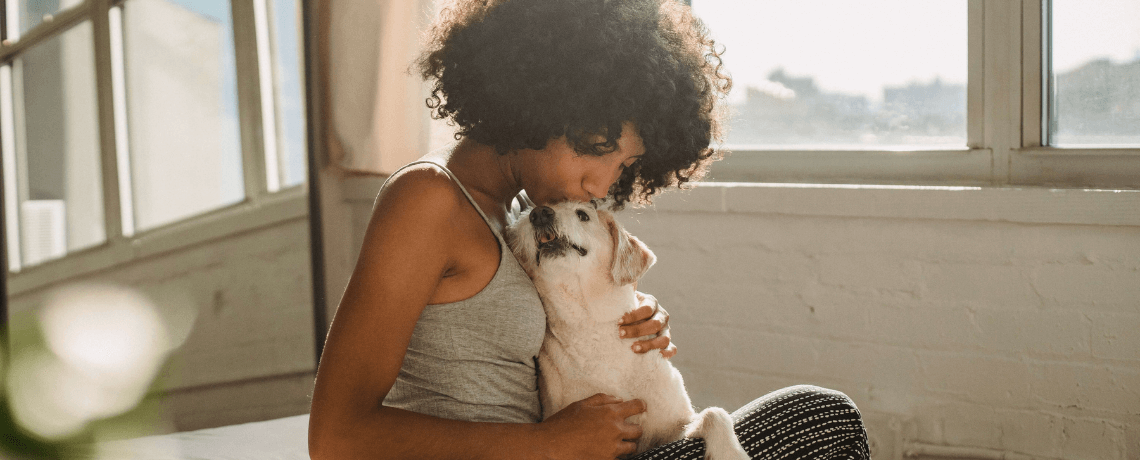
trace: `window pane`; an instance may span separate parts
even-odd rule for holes
[[[1053,145],[1140,145],[1140,25],[1140,2],[1133,0],[1052,0],[1052,76],[1051,121],[1049,125],[1049,143]]]
[[[20,29],[21,33],[29,30],[43,21],[44,16],[50,14],[54,14],[58,12],[81,4],[83,0],[20,0],[22,1],[10,3],[12,6],[19,9],[18,14],[20,22]]]
[[[717,0],[691,0],[694,13],[704,21],[719,44],[726,48],[722,58],[735,83],[729,99],[730,124],[726,142],[731,148],[855,148],[942,147],[965,148],[966,142],[967,2],[959,0],[918,1],[908,0],[871,0],[854,2],[843,0],[759,1]]]
[[[229,3],[224,0],[197,1],[127,0],[123,7],[123,39],[131,168],[136,226],[140,229],[151,228],[244,200],[244,196],[235,77],[234,47]]]
[[[300,3],[296,0],[271,0],[269,10],[275,61],[275,86],[277,93],[279,148],[282,174],[282,186],[289,186],[299,184],[305,180],[306,170],[306,130],[304,104],[302,53],[303,48],[298,31],[301,29]]]
[[[17,160],[26,184],[19,184],[20,239],[23,265],[32,265],[64,255],[68,252],[102,243],[105,239],[101,168],[97,122],[96,96],[91,23],[84,22],[53,38],[31,48],[13,62],[13,83]]]

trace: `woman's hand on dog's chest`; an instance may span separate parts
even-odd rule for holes
[[[598,393],[585,399],[572,403],[535,426],[537,438],[544,439],[540,443],[546,450],[546,458],[575,460],[604,458],[611,459],[628,456],[636,452],[637,442],[644,433],[640,425],[629,422],[628,418],[647,411],[644,400],[634,399],[626,401],[611,395]]]
[[[652,295],[636,292],[639,307],[624,315],[621,320],[618,333],[620,338],[648,338],[644,340],[636,341],[632,346],[632,350],[637,353],[645,353],[655,349],[660,350],[663,357],[671,359],[677,352],[676,346],[672,344],[668,328],[669,314],[660,305]]]

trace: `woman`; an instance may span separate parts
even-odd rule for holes
[[[437,118],[448,118],[457,126],[459,142],[449,151],[432,154],[395,172],[380,190],[355,269],[330,329],[313,396],[309,435],[310,456],[315,459],[386,458],[609,459],[630,454],[642,431],[624,419],[645,410],[644,403],[599,394],[575,403],[541,421],[535,360],[545,332],[545,316],[534,288],[502,239],[502,231],[523,206],[609,197],[620,207],[630,201],[645,203],[656,191],[699,178],[718,154],[709,145],[720,133],[717,105],[731,86],[705,28],[675,0],[462,0],[441,12],[418,70],[435,84],[428,104]],[[868,458],[865,429],[853,402],[840,392],[798,385],[763,396],[733,414],[742,443],[754,458]],[[651,296],[641,296],[643,305],[613,330],[622,337],[651,337],[635,343],[632,353],[659,352],[669,358],[676,352],[666,328],[668,317]],[[703,458],[703,440],[683,440],[649,451],[638,458]]]

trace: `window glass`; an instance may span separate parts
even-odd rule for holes
[[[817,0],[783,1],[691,0],[693,11],[709,28],[715,40],[726,49],[721,59],[735,82],[729,98],[729,129],[725,143],[732,149],[795,149],[964,148],[966,144],[967,2],[959,0],[916,1],[910,0]]]
[[[1049,143],[1053,145],[1140,145],[1140,25],[1140,2],[1133,0],[1052,0],[1052,66],[1050,104]]]
[[[14,59],[10,83],[14,96],[11,109],[14,116],[14,143],[4,143],[14,149],[18,172],[18,209],[13,210],[18,216],[22,265],[27,266],[63,256],[68,252],[100,244],[106,240],[105,231],[96,101],[92,28],[90,22],[84,22],[36,46]]]
[[[300,3],[296,0],[273,0],[269,2],[270,22],[274,51],[276,96],[278,112],[279,156],[281,162],[282,186],[290,186],[304,182],[306,174],[306,131],[304,103],[302,54],[303,48],[299,32],[301,26]]]
[[[136,227],[141,231],[244,200],[244,190],[237,104],[234,49],[230,3],[224,0],[127,0],[123,5],[122,19],[131,176]]]

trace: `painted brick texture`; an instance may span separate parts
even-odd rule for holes
[[[657,254],[658,262],[641,281],[638,289],[656,295],[672,316],[672,334],[681,352],[672,360],[684,375],[695,405],[734,408],[781,386],[804,383],[834,388],[850,395],[865,415],[878,459],[902,458],[903,446],[915,443],[988,449],[1051,459],[1140,459],[1140,232],[1140,227],[1034,224],[987,221],[808,216],[762,213],[701,212],[699,203],[666,211],[629,210],[618,218]]]
[[[150,390],[160,399],[166,425],[151,427],[154,431],[136,434],[204,428],[307,413],[315,368],[312,302],[312,284],[308,224],[303,220],[294,220],[150,257],[60,283],[107,283],[135,289],[151,300],[160,316],[186,327],[172,332],[183,344],[171,354]],[[53,285],[11,297],[12,324],[29,328]],[[13,336],[13,347],[19,350],[21,335]]]

